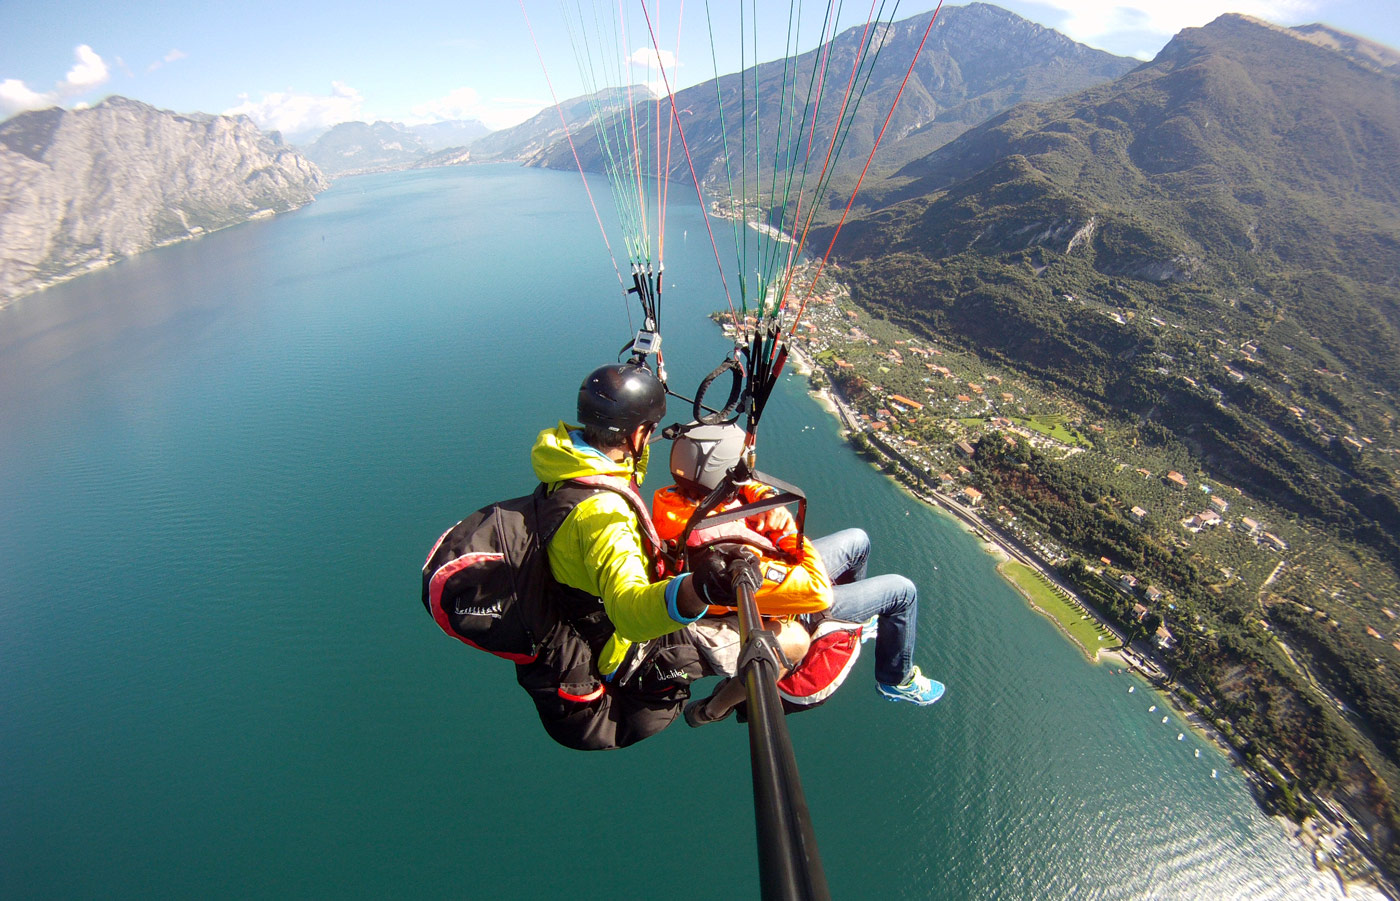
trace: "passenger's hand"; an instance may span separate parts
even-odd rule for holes
[[[785,560],[791,563],[799,564],[805,561],[807,557],[807,548],[795,531],[781,536],[775,545]]]
[[[776,544],[778,539],[783,536],[795,533],[797,529],[796,521],[787,507],[778,507],[749,518],[750,524],[753,529],[764,535]]]

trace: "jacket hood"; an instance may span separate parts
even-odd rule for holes
[[[572,433],[578,429],[561,421],[557,426],[540,432],[531,451],[531,464],[537,479],[550,484],[584,476],[605,475],[629,478],[633,477],[633,468],[628,461],[614,461],[587,445],[576,446]],[[636,468],[636,479],[639,484],[645,475],[649,449],[644,449],[640,463]]]

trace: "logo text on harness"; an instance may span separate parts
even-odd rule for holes
[[[459,615],[466,615],[485,616],[491,618],[500,619],[502,616],[502,608],[500,603],[476,607],[466,607],[458,605],[454,608],[454,612]]]

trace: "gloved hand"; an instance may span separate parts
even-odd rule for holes
[[[737,604],[734,586],[737,579],[747,584],[755,592],[762,582],[757,554],[743,545],[734,543],[722,543],[705,548],[692,556],[691,563],[692,577],[697,594],[709,605],[732,607]]]

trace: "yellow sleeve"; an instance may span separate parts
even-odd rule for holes
[[[564,521],[549,544],[548,555],[555,578],[565,584],[601,598],[607,614],[620,638],[632,641],[643,641],[683,628],[686,623],[672,617],[666,598],[667,581],[652,583],[635,514],[627,501],[611,492],[603,491],[580,502]]]

